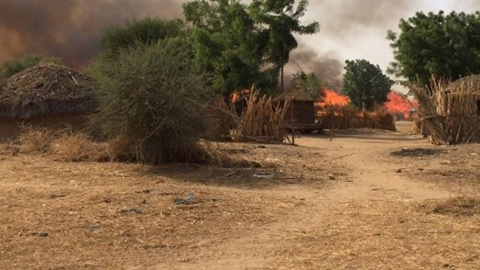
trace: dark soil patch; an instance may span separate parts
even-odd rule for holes
[[[440,203],[437,203],[433,208],[432,213],[445,215],[464,216],[471,216],[480,214],[480,198],[456,197],[457,198],[452,198]]]
[[[393,156],[408,157],[417,157],[430,156],[442,153],[442,151],[436,149],[420,148],[405,148],[400,150],[391,152],[392,157]]]

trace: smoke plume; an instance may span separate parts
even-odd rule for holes
[[[412,1],[406,0],[393,1],[375,0],[362,1],[340,0],[335,1],[319,0],[314,1],[310,1],[310,5],[309,9],[312,17],[320,22],[322,30],[329,40],[337,42],[343,42],[361,38],[365,33],[364,29],[373,30],[386,34],[388,27],[396,26],[399,20],[412,5]]]
[[[35,53],[47,56],[61,57],[69,66],[78,67],[87,63],[96,54],[96,43],[103,29],[112,25],[122,24],[127,20],[148,16],[169,19],[182,16],[182,4],[190,0],[0,0],[0,63],[5,60],[15,58],[27,53]],[[396,30],[400,19],[414,16],[416,11],[433,12],[443,9],[449,13],[454,6],[458,11],[473,12],[477,5],[476,0],[452,0],[448,2],[424,0],[400,0],[396,1],[374,0],[357,1],[351,0],[310,0],[304,24],[317,20],[322,27],[318,35],[298,37],[300,45],[291,55],[292,62],[287,67],[286,75],[299,72],[299,68],[305,72],[314,72],[321,80],[329,82],[334,88],[340,88],[345,60],[365,59],[385,69],[392,60],[392,51],[385,37],[388,29]]]
[[[333,52],[322,54],[318,54],[306,45],[301,45],[298,49],[293,51],[290,57],[290,63],[285,67],[287,82],[291,79],[291,74],[302,72],[309,73],[313,73],[321,80],[333,89],[340,90],[342,87],[342,76],[343,64]]]
[[[35,53],[47,56],[53,56],[62,58],[66,64],[75,67],[85,64],[95,53],[98,38],[105,27],[122,23],[129,19],[140,18],[146,16],[169,18],[181,16],[182,12],[181,5],[184,1],[174,0],[97,0],[93,1],[77,0],[0,0],[0,62],[21,56],[26,53]]]

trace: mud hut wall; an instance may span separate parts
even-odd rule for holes
[[[14,140],[20,135],[23,126],[30,126],[34,128],[42,128],[57,129],[70,128],[74,130],[80,130],[86,127],[88,120],[88,115],[84,114],[67,114],[63,115],[48,115],[41,117],[30,119],[24,120],[20,120],[12,118],[6,118],[0,119],[0,142]]]
[[[285,123],[304,124],[315,124],[315,110],[314,101],[296,101],[294,100],[287,109],[284,119]],[[292,117],[292,108],[293,110],[293,120]]]

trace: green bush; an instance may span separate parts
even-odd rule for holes
[[[6,79],[26,69],[36,65],[40,63],[49,62],[61,64],[62,61],[60,59],[52,57],[43,57],[39,55],[33,54],[27,54],[17,59],[9,60],[2,63],[0,67],[0,80]]]
[[[147,17],[140,20],[127,21],[125,25],[117,26],[112,26],[105,29],[102,36],[99,41],[99,48],[101,53],[101,57],[105,57],[111,59],[116,59],[116,58],[122,50],[132,48],[140,44],[144,44],[149,45],[157,43],[158,41],[177,37],[181,36],[185,31],[184,23],[181,19],[171,20],[166,20]]]
[[[205,131],[205,124],[202,117],[203,104],[207,96],[207,87],[203,76],[194,74],[188,51],[181,42],[170,39],[160,41],[154,45],[138,44],[127,50],[120,50],[117,59],[113,61],[99,58],[87,71],[90,75],[98,80],[98,86],[96,90],[99,101],[99,111],[92,119],[92,129],[108,140],[122,140],[129,147],[128,151],[139,160],[147,163],[156,164],[162,162],[182,162],[195,160],[195,151],[199,151],[196,145],[200,135]]]

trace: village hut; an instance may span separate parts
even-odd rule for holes
[[[97,105],[92,90],[94,84],[94,80],[87,76],[63,66],[51,63],[45,63],[34,66],[16,74],[0,83],[0,141],[4,140],[13,139],[20,131],[22,126],[44,127],[55,128],[70,126],[74,128],[81,128],[85,124],[87,115],[95,111]]]
[[[465,143],[480,142],[480,75],[470,75],[449,83],[439,81],[435,82],[432,87],[428,89],[417,87],[410,87],[419,101],[419,105],[421,120],[421,124],[426,133],[434,143],[447,144]],[[431,95],[428,94],[430,89]]]
[[[445,86],[445,88],[435,92],[435,97],[437,105],[437,110],[440,115],[457,115],[461,114],[467,117],[477,116],[480,115],[480,75],[470,75],[456,80]]]
[[[292,88],[292,89],[286,91],[272,100],[275,103],[284,103],[290,100],[290,103],[285,114],[284,119],[284,124],[288,130],[296,130],[304,132],[309,131],[316,130],[320,128],[316,123],[315,99],[311,97],[309,93],[305,91]]]

